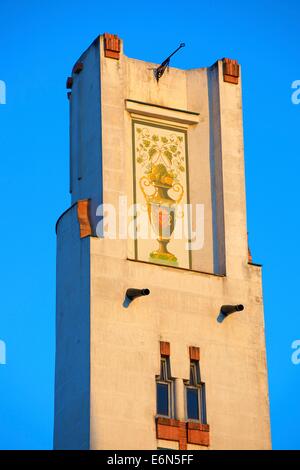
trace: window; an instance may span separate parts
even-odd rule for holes
[[[196,421],[206,424],[206,405],[205,388],[205,384],[201,381],[200,372],[199,361],[191,361],[190,366],[190,379],[185,383],[186,399],[186,410],[187,420]]]
[[[169,417],[170,418],[174,417],[174,381],[171,376],[170,366],[170,362],[169,357],[165,356],[161,357],[160,371],[160,375],[156,379],[156,387],[157,409],[157,416]]]

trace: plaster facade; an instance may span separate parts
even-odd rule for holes
[[[230,70],[224,76],[224,60],[217,61],[212,67],[190,70],[168,69],[157,84],[152,69],[158,65],[126,57],[121,40],[108,53],[104,36],[99,36],[79,60],[83,66],[80,73],[73,73],[70,100],[71,118],[70,189],[74,206],[82,199],[89,200],[89,225],[91,232],[81,238],[78,217],[73,205],[57,222],[58,249],[57,256],[57,330],[55,414],[54,448],[129,449],[185,448],[190,449],[267,449],[271,447],[261,271],[261,266],[249,263],[246,218],[241,85],[241,72],[231,80]],[[202,249],[193,251],[190,269],[156,264],[136,259],[133,240],[96,237],[98,220],[96,209],[99,204],[112,204],[119,212],[119,196],[126,196],[129,204],[134,202],[134,188],[132,125],[134,119],[162,126],[170,126],[187,132],[189,197],[192,204],[201,203],[204,207],[204,244]],[[207,428],[187,425],[183,380],[189,380],[189,346],[200,347],[201,378],[206,385]],[[176,403],[173,425],[159,424],[156,418],[156,377],[160,372],[160,341],[170,342],[170,359],[172,375],[175,379]],[[150,296],[135,299],[126,310],[123,306],[125,292],[129,287],[150,289]],[[228,316],[222,323],[217,320],[223,304],[244,304],[245,311]],[[84,352],[77,370],[71,364],[81,342]],[[182,440],[177,440],[176,427],[182,429]]]

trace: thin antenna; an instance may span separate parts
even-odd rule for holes
[[[154,76],[158,83],[159,80],[163,75],[167,67],[168,68],[169,66],[171,57],[182,48],[185,47],[185,43],[181,43],[177,49],[172,53],[163,61],[159,67],[154,69]]]

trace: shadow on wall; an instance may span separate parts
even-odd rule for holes
[[[6,363],[6,343],[4,341],[0,340],[0,363],[1,365],[5,365]]]

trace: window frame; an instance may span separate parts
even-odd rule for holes
[[[156,417],[167,418],[172,419],[175,415],[175,393],[174,380],[171,375],[170,364],[170,360],[168,356],[161,356],[160,365],[160,374],[156,376]],[[157,385],[159,384],[168,385],[168,415],[158,413],[158,400]]]
[[[205,383],[201,381],[200,368],[199,361],[190,361],[190,379],[185,381],[184,380],[185,390],[185,411],[186,421],[191,422],[203,424],[207,424],[206,405],[206,398]],[[193,418],[189,418],[188,413],[188,389],[193,390],[197,390],[198,394],[197,393],[198,401],[198,414],[199,418],[197,419]],[[193,373],[193,381],[190,380]]]

